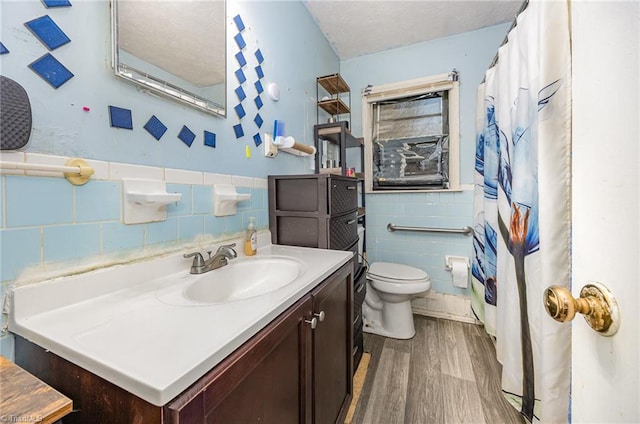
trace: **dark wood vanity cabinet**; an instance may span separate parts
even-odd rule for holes
[[[343,422],[352,397],[353,280],[351,260],[279,316],[185,391],[163,407],[154,406],[95,375],[20,337],[16,337],[16,362],[70,398],[79,409],[64,419],[64,423],[105,423],[234,424],[254,423],[269,424],[330,424]]]

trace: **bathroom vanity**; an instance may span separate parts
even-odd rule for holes
[[[287,259],[300,263],[300,271],[290,283],[270,291],[246,298],[213,304],[196,304],[184,295],[195,280],[183,271],[124,287],[118,279],[121,268],[141,266],[132,264],[18,288],[13,292],[11,329],[16,335],[16,363],[72,399],[77,411],[65,418],[65,423],[249,423],[342,423],[352,395],[353,267],[350,253],[286,246],[268,246],[260,249],[256,258],[265,261]],[[127,271],[130,279],[139,278],[140,270]],[[40,290],[38,298],[29,306],[28,297],[34,298],[35,290]],[[187,263],[179,258],[169,258],[164,262]],[[112,290],[104,290],[103,283],[111,281]],[[240,264],[254,259],[240,258]]]

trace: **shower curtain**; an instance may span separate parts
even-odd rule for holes
[[[497,356],[502,365],[502,391],[507,398],[530,422],[566,422],[568,418],[570,373],[570,330],[568,325],[559,324],[546,315],[543,304],[543,292],[551,284],[570,286],[570,165],[571,131],[570,33],[568,1],[532,1],[518,17],[515,26],[508,34],[508,41],[498,50],[498,63],[486,72],[485,81],[478,87],[475,179],[472,304],[474,312],[484,323],[487,332],[495,337]]]

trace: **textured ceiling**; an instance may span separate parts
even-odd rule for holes
[[[442,0],[438,1],[424,0],[406,1],[402,0],[304,0],[305,5],[341,60],[448,36],[513,21],[523,0],[495,0],[491,1],[479,0],[474,1]]]

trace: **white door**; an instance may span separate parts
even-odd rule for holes
[[[640,231],[640,177],[640,129],[639,86],[640,72],[639,52],[640,46],[640,3],[636,0],[620,2],[572,1],[573,106],[572,171],[572,292],[575,297],[587,281],[597,281],[607,286],[618,299],[621,312],[621,325],[618,333],[611,337],[603,337],[595,333],[581,317],[575,317],[572,326],[572,423],[640,423],[640,251],[639,247]]]

